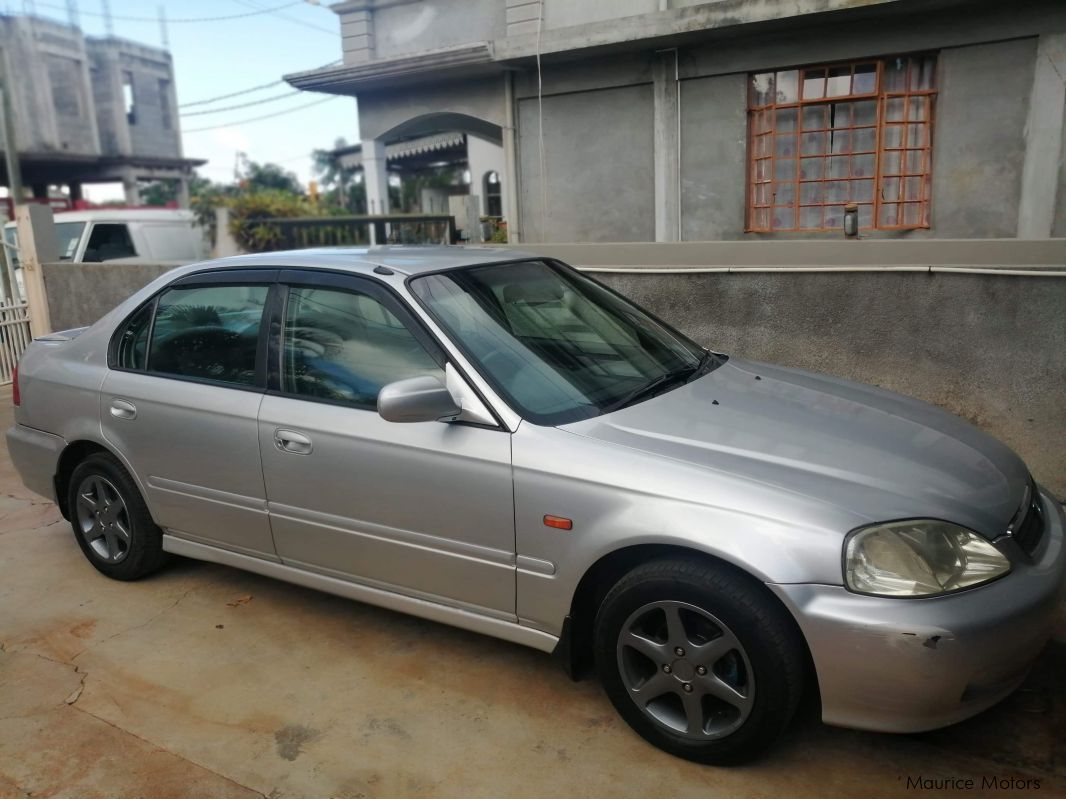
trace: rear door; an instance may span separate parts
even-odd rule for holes
[[[127,460],[139,479],[156,522],[178,536],[261,557],[275,558],[266,507],[256,419],[266,383],[266,329],[276,295],[276,270],[235,270],[190,276],[172,284],[127,320],[118,332],[108,355],[111,366],[103,385],[101,415],[104,436]]]
[[[292,271],[282,273],[281,281],[289,283],[277,360],[279,371],[259,411],[259,434],[269,511],[278,554],[284,563],[514,621],[515,597],[514,522],[510,434],[501,428],[437,422],[404,424],[385,422],[376,411],[377,394],[386,383],[426,374],[444,378],[445,355],[394,294],[378,282],[356,276]]]

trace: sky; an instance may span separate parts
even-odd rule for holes
[[[198,172],[215,181],[232,181],[237,151],[244,151],[253,162],[274,162],[295,173],[305,183],[312,177],[310,153],[314,149],[331,148],[338,137],[358,142],[358,117],[354,98],[296,91],[284,83],[209,104],[186,105],[282,80],[282,75],[323,66],[341,58],[339,17],[328,9],[328,0],[316,4],[301,0],[233,0],[110,0],[114,35],[153,46],[163,46],[157,8],[165,7],[170,50],[173,58],[185,157],[209,160]],[[30,6],[41,16],[67,21],[66,0],[0,0],[0,8],[10,13],[21,13]],[[81,28],[88,35],[104,35],[103,0],[75,0]],[[121,199],[121,186],[86,186],[89,200]],[[323,100],[314,106],[259,121],[249,120]],[[292,94],[281,99],[237,109],[231,106]],[[210,19],[243,14],[255,14],[230,20]],[[142,22],[122,17],[150,18]],[[211,21],[183,22],[189,19],[205,19]]]

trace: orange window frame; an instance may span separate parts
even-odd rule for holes
[[[929,228],[931,224],[932,151],[937,62],[934,54],[925,53],[801,67],[751,74],[748,91],[748,148],[746,188],[746,232],[840,232],[844,204],[858,202],[861,229],[902,230]],[[831,94],[831,81],[847,80],[848,92]],[[781,77],[788,78],[784,92],[778,91]],[[769,102],[758,103],[760,91],[769,96]],[[849,115],[845,125],[836,118],[841,112]],[[781,221],[775,216],[787,212],[792,219]],[[846,143],[837,151],[837,138]],[[846,163],[846,174],[838,168]]]

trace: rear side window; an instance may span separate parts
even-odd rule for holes
[[[148,339],[155,303],[149,303],[130,318],[119,332],[115,354],[115,363],[119,368],[135,370],[142,370],[146,368]]]
[[[253,386],[256,382],[256,358],[261,324],[269,289],[266,285],[214,285],[203,287],[180,287],[171,289],[160,295],[156,304],[155,320],[151,329],[146,369],[154,373],[214,381],[242,386]],[[120,345],[118,361],[122,362]]]
[[[130,258],[138,255],[131,238],[127,224],[96,224],[93,228],[82,260],[88,262],[100,262],[124,258]]]

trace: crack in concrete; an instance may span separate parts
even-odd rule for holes
[[[262,799],[268,799],[268,795],[259,790],[246,785],[201,763],[174,752],[171,750],[118,725],[81,707],[73,705],[74,710],[81,712],[101,722],[123,734],[129,735],[150,746],[157,751],[165,753],[177,759],[197,767],[244,790],[252,792]]]
[[[114,639],[142,628],[150,624],[172,610],[179,604],[191,593],[196,590],[193,586],[184,590],[174,601],[142,622],[118,631],[98,641],[93,642],[71,657],[69,665],[75,665],[74,661],[86,653],[107,643]]]

